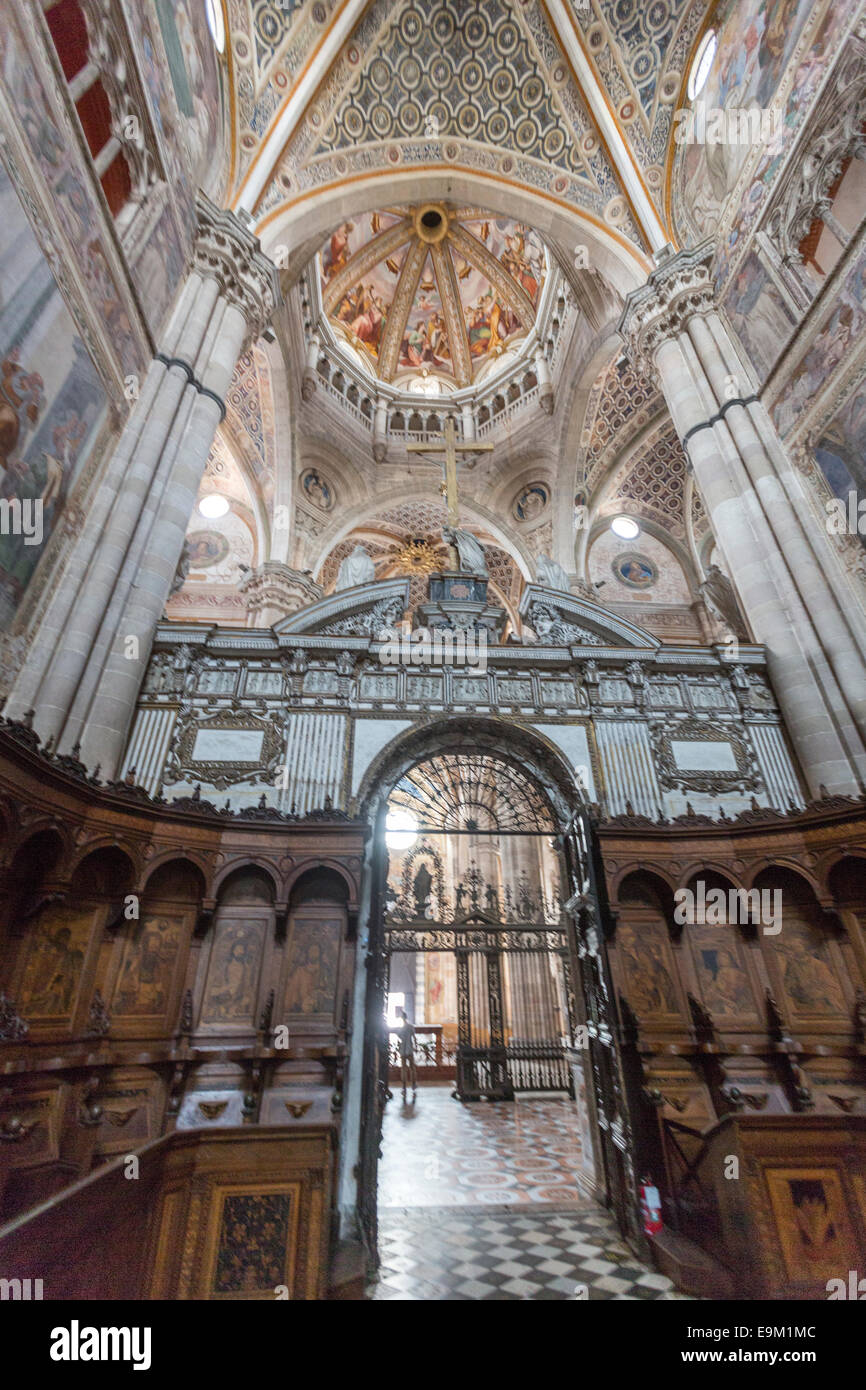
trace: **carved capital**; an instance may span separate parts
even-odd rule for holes
[[[222,295],[242,312],[249,328],[248,340],[255,341],[271,317],[280,300],[281,293],[277,267],[262,253],[259,241],[230,210],[219,208],[200,191],[197,200],[198,228],[193,255],[193,268],[201,275],[216,279]]]
[[[656,377],[654,361],[656,351],[661,343],[677,335],[692,317],[714,311],[716,304],[714,287],[710,267],[714,246],[711,239],[692,249],[683,250],[664,259],[651,274],[646,284],[630,293],[618,325],[628,355],[635,367],[647,376]]]

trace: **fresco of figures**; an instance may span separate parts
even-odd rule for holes
[[[786,435],[796,426],[801,415],[817,401],[833,373],[848,361],[866,329],[866,249],[863,249],[851,265],[837,294],[825,313],[820,329],[790,375],[772,410],[774,421],[781,434]]]
[[[400,277],[417,234],[409,210],[393,209],[387,212],[367,214],[342,222],[321,249],[319,267],[323,296],[336,277],[346,271],[351,281],[353,262],[358,266],[357,277],[330,311],[330,320],[338,334],[377,363],[390,314],[399,313],[402,327],[398,363],[400,369],[430,369],[448,374],[453,370],[454,345],[449,342],[449,319],[442,302],[451,292],[452,275],[446,288],[439,284],[437,267],[431,254],[424,258],[417,283]],[[472,362],[482,362],[528,331],[531,323],[522,323],[513,306],[514,295],[502,292],[506,275],[537,309],[547,270],[543,245],[536,231],[506,218],[478,218],[471,209],[452,212],[441,244],[450,260]],[[385,245],[381,259],[370,263],[369,243],[404,221],[406,242],[395,248]],[[502,267],[503,280],[490,270],[488,255]],[[465,233],[469,240],[456,239],[458,232]]]
[[[0,534],[0,626],[7,626],[13,618],[81,468],[92,449],[104,417],[107,398],[95,370],[9,180],[0,169],[0,219],[6,231],[0,251],[0,497],[29,503],[34,524],[30,534]]]
[[[710,75],[698,97],[708,109],[768,109],[806,23],[815,10],[812,0],[749,0],[745,5],[736,0],[726,0],[714,17],[718,43]],[[683,143],[680,152],[683,196],[696,230],[704,236],[712,234],[718,226],[728,199],[735,187],[749,152],[749,145],[725,141],[717,144]]]

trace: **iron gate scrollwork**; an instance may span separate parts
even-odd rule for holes
[[[443,952],[454,956],[456,964],[457,1031],[455,1096],[462,1100],[510,1100],[517,1091],[571,1091],[572,1080],[564,1045],[572,1030],[566,926],[561,904],[529,889],[527,881],[504,889],[502,899],[511,916],[504,919],[486,908],[499,908],[499,894],[471,864],[464,881],[456,886],[450,921],[418,918],[418,896],[410,882],[390,905],[385,920],[386,953]],[[531,1035],[522,1035],[518,1024],[532,1015],[535,1026]],[[443,898],[440,910],[449,910]]]

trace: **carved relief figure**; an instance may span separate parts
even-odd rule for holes
[[[538,557],[536,568],[536,577],[538,583],[547,587],[568,592],[570,588],[568,576],[564,568],[545,553],[541,553]]]
[[[483,548],[473,535],[465,530],[446,526],[442,532],[443,538],[447,544],[456,546],[458,552],[460,571],[488,578],[488,573]]]
[[[340,565],[335,586],[337,592],[375,581],[375,568],[373,560],[364,546],[360,543],[355,545],[351,554],[343,559]]]

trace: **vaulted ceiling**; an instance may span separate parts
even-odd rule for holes
[[[383,171],[447,163],[533,189],[541,196],[578,210],[615,237],[646,254],[670,239],[664,207],[664,170],[673,113],[688,58],[709,6],[702,0],[570,0],[487,0],[482,6],[463,0],[308,0],[276,7],[259,0],[227,0],[232,62],[234,130],[233,199],[262,221],[282,206],[332,183]]]

